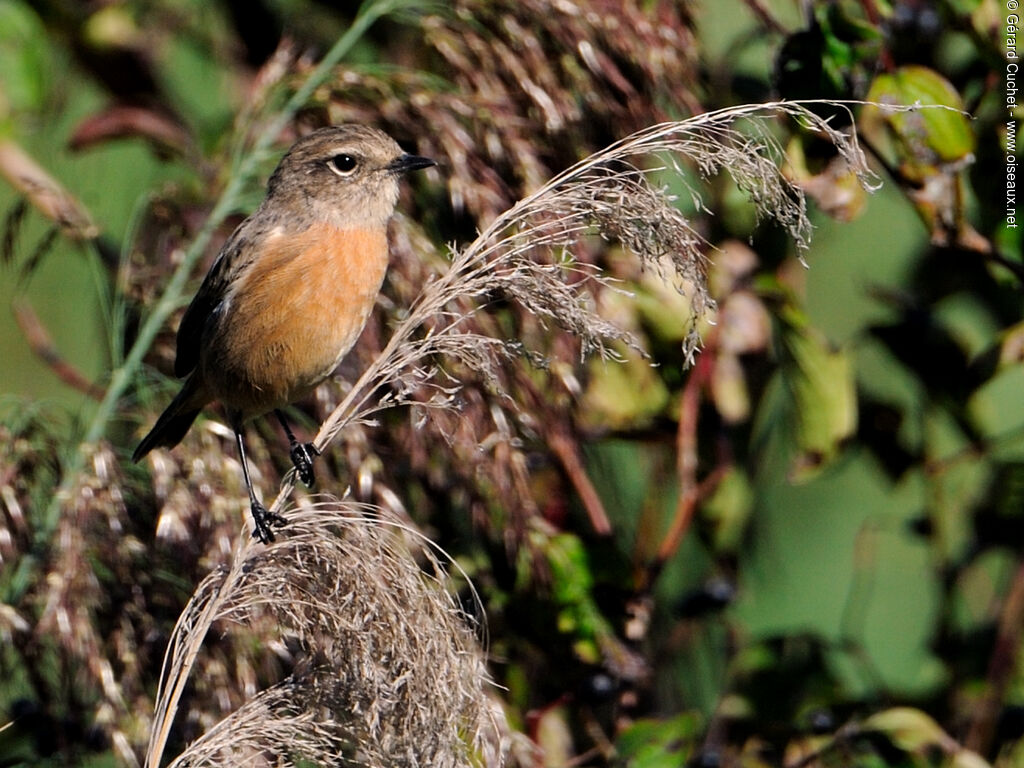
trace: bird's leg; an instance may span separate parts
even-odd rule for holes
[[[253,537],[258,539],[265,544],[273,542],[274,536],[271,525],[283,525],[287,522],[284,517],[270,511],[258,500],[251,480],[240,426],[236,426],[234,430],[238,449],[240,455],[244,478],[248,491],[254,524]]]
[[[274,412],[284,430],[289,441],[290,456],[298,476],[307,487],[312,487],[315,481],[313,461],[320,453],[311,442],[299,443],[292,431],[282,411],[276,408]]]

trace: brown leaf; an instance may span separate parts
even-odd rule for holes
[[[76,151],[118,139],[137,137],[146,139],[153,143],[163,153],[184,154],[191,143],[190,135],[178,121],[169,116],[145,107],[124,105],[113,105],[102,111],[86,118],[78,124],[69,142],[70,148]]]

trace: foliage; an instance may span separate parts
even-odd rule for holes
[[[18,326],[0,333],[13,394],[0,407],[0,765],[158,764],[172,754],[205,764],[343,759],[371,764],[509,764],[666,766],[683,764],[898,765],[1020,763],[1024,578],[1020,557],[1023,448],[1020,231],[1004,226],[1005,115],[1000,78],[1004,20],[997,0],[676,3],[456,0],[443,6],[372,0],[356,14],[313,2],[0,2],[0,156],[4,300],[14,301]],[[268,549],[238,532],[248,506],[230,436],[213,414],[177,448],[135,468],[126,457],[172,391],[173,329],[188,294],[290,140],[313,124],[371,122],[440,164],[405,192],[393,233],[393,264],[375,316],[335,380],[293,411],[324,450],[320,489],[345,499],[318,500],[293,487],[281,436],[260,420],[249,429],[257,483],[265,495],[284,476],[277,503],[293,522]],[[770,93],[788,99],[862,99],[920,110],[814,104],[718,111]]]

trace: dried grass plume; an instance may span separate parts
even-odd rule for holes
[[[580,161],[497,217],[470,245],[452,250],[449,269],[426,283],[384,348],[322,425],[314,443],[322,450],[349,424],[369,421],[375,412],[409,402],[436,407],[452,406],[458,385],[445,376],[444,360],[456,360],[487,378],[505,355],[538,356],[517,340],[500,339],[479,332],[470,321],[494,299],[511,300],[541,320],[569,331],[579,340],[581,353],[615,357],[613,342],[631,343],[629,333],[599,315],[590,290],[595,282],[614,288],[613,281],[592,266],[574,259],[574,249],[587,238],[598,237],[620,244],[634,254],[644,268],[654,271],[689,293],[691,316],[683,351],[690,362],[699,347],[699,323],[715,308],[706,281],[707,244],[680,209],[677,200],[656,181],[669,171],[685,182],[684,167],[706,179],[725,170],[752,202],[760,219],[777,221],[794,239],[800,256],[807,250],[811,229],[804,192],[782,174],[783,151],[774,133],[774,123],[784,117],[829,141],[865,186],[873,186],[874,178],[854,135],[835,128],[805,105],[790,101],[729,108],[646,128]],[[279,510],[295,483],[287,477],[273,508]],[[693,205],[703,210],[699,189],[689,186]]]
[[[291,657],[295,667],[283,682],[262,691],[191,744],[171,765],[218,766],[261,763],[268,754],[287,766],[301,760],[327,765],[410,766],[458,766],[479,764],[491,728],[486,671],[473,629],[446,587],[446,573],[434,549],[410,530],[359,505],[337,500],[325,500],[290,510],[287,534],[269,548],[244,540],[229,568],[212,572],[202,583],[179,620],[168,655],[147,765],[158,766],[178,702],[205,634],[213,626],[253,622],[269,616],[279,631],[278,653]]]

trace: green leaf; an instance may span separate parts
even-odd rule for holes
[[[967,15],[973,13],[982,6],[982,0],[947,0],[948,5],[958,14]]]
[[[861,115],[860,123],[863,134],[879,149],[887,149],[890,161],[897,163],[909,180],[921,182],[936,171],[937,166],[963,160],[974,151],[976,142],[959,93],[945,78],[929,68],[913,65],[900,68],[894,72],[879,75],[874,81],[866,97],[867,101],[885,105],[914,106],[936,105],[944,108],[924,108],[908,112],[887,112],[874,105],[866,106]]]
[[[616,745],[622,764],[631,768],[675,768],[685,763],[692,753],[703,726],[699,716],[691,712],[685,712],[668,720],[637,720],[619,735]]]
[[[597,638],[612,631],[593,601],[591,594],[593,580],[585,546],[575,535],[564,533],[549,536],[539,530],[532,534],[535,545],[545,554],[551,578],[550,585],[553,600],[558,607],[557,626],[559,632],[574,637],[573,647],[578,657],[590,663],[600,662],[600,655]]]
[[[586,548],[583,542],[573,534],[563,533],[550,534],[542,530],[536,530],[530,533],[534,548],[545,555],[550,574],[550,587],[552,598],[558,609],[557,624],[559,631],[571,637],[573,650],[582,661],[591,664],[607,663],[612,669],[635,669],[638,663],[629,649],[618,639],[612,626],[601,612],[593,596],[594,580]]]
[[[781,336],[784,358],[780,373],[789,396],[795,440],[799,453],[792,472],[795,480],[808,480],[838,455],[843,442],[855,432],[857,420],[857,404],[855,380],[849,355],[845,351],[832,349],[822,335],[808,325],[802,315],[790,306],[784,313],[784,324]]]
[[[788,98],[849,98],[852,84],[867,78],[866,66],[873,66],[881,43],[881,35],[876,26],[864,18],[857,3],[830,2],[817,4],[814,8],[813,17],[807,27],[792,34],[786,39],[779,53],[776,68],[780,75],[778,86],[782,95]]]
[[[703,503],[701,511],[702,518],[706,521],[710,529],[712,542],[716,552],[737,552],[742,543],[754,506],[754,494],[749,479],[743,471],[732,467],[718,484],[711,497]]]
[[[18,0],[0,0],[0,123],[12,113],[42,109],[49,84],[49,73],[50,69],[49,48],[43,24],[31,8]]]
[[[545,542],[545,550],[551,571],[553,597],[559,605],[575,605],[587,600],[592,586],[592,578],[586,550],[582,542],[572,534],[565,533],[552,536]]]

